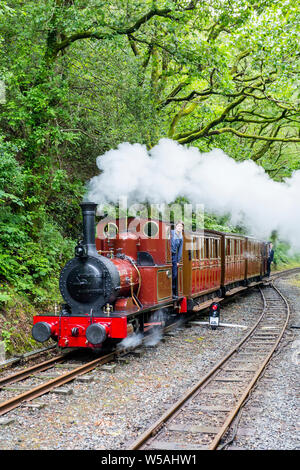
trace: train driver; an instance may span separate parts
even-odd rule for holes
[[[274,253],[273,246],[272,242],[269,242],[268,252],[267,267],[267,277],[270,277],[271,267],[271,263],[273,262],[274,258]]]
[[[172,264],[172,285],[173,297],[177,298],[178,292],[177,284],[178,272],[178,266],[182,257],[183,243],[183,230],[184,226],[182,221],[178,221],[175,226],[175,230],[171,230],[171,242]]]

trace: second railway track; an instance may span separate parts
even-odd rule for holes
[[[261,290],[264,306],[260,318],[248,334],[204,377],[197,384],[187,391],[185,395],[131,445],[130,450],[149,450],[154,449],[171,450],[212,450],[216,449],[242,405],[275,351],[288,323],[290,312],[289,306],[285,298],[277,288],[272,284]]]
[[[0,416],[16,408],[24,402],[28,402],[47,393],[55,388],[65,384],[73,380],[77,377],[88,372],[105,363],[113,360],[115,353],[113,352],[81,365],[72,368],[71,370],[43,382],[38,385],[29,386],[29,389],[20,394],[14,396],[0,403]],[[0,390],[16,382],[30,378],[35,374],[49,369],[62,362],[65,362],[67,358],[67,354],[64,354],[16,373],[8,377],[2,378],[0,381]]]

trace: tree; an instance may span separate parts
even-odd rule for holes
[[[167,135],[183,144],[197,144],[203,147],[203,141],[211,145],[227,145],[232,148],[230,135],[243,139],[244,158],[251,158],[255,161],[261,161],[266,156],[272,157],[277,154],[276,163],[285,159],[284,155],[293,153],[299,141],[299,102],[297,89],[299,81],[299,54],[296,47],[299,28],[297,9],[291,2],[244,2],[216,1],[207,6],[199,5],[192,11],[188,22],[177,17],[177,22],[157,21],[155,31],[130,35],[130,44],[135,55],[143,53],[145,64],[151,69],[148,73],[156,93],[158,107],[171,119]],[[153,60],[145,61],[150,52]],[[226,139],[216,138],[225,135]]]

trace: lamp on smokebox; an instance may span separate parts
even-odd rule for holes
[[[214,302],[210,305],[209,312],[209,323],[212,329],[216,329],[219,325],[220,315],[220,305],[218,302]]]

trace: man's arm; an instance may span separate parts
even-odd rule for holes
[[[174,232],[172,229],[170,238],[171,248],[171,253],[175,253],[176,251],[175,241],[174,236]]]
[[[183,248],[183,237],[180,242],[180,244],[178,250],[178,255],[177,262],[179,263],[181,261]]]

